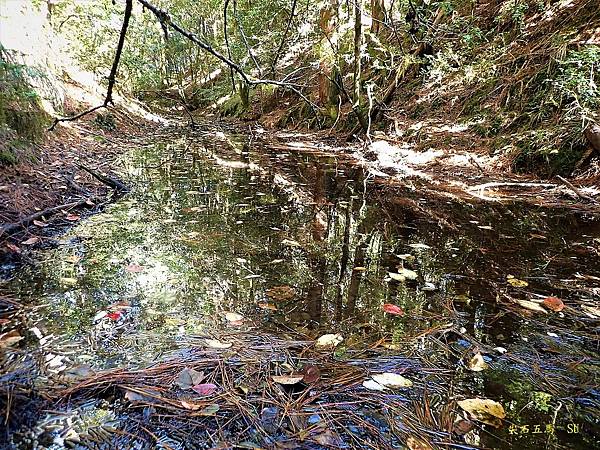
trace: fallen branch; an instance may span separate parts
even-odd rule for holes
[[[99,173],[88,167],[78,163],[78,167],[87,172],[99,181],[108,186],[120,192],[127,192],[129,189],[125,184],[120,181],[103,175]]]
[[[112,67],[108,79],[108,85],[106,95],[103,104],[94,107],[73,116],[60,118],[56,118],[49,129],[52,132],[58,123],[68,121],[73,121],[99,109],[107,107],[110,104],[114,104],[112,97],[113,88],[116,81],[116,77],[119,63],[124,45],[126,35],[132,11],[132,0],[126,0],[125,12],[116,52]]]
[[[0,237],[5,237],[21,230],[25,229],[32,224],[34,220],[37,220],[45,216],[51,216],[63,210],[77,208],[88,204],[97,198],[91,197],[77,201],[49,208],[26,217],[17,222],[8,224],[0,228]]]
[[[568,188],[576,194],[579,198],[584,199],[590,201],[594,203],[597,203],[596,199],[587,195],[583,193],[571,183],[560,175],[557,175],[557,178]]]

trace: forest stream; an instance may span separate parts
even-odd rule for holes
[[[132,186],[131,192],[62,233],[48,231],[43,243],[22,267],[5,266],[0,292],[23,306],[13,313],[21,339],[5,356],[1,382],[15,384],[8,434],[1,436],[8,448],[346,448],[446,448],[594,449],[597,445],[600,415],[598,318],[600,227],[596,217],[572,210],[549,210],[516,201],[508,203],[461,200],[421,186],[426,182],[412,179],[403,186],[386,186],[348,158],[269,145],[212,124],[185,135],[167,134],[132,143],[130,152],[122,157],[119,175]],[[149,388],[153,377],[140,375],[176,360],[168,378],[175,384]],[[480,414],[461,399],[489,399],[502,405],[505,414]],[[379,373],[401,374],[412,382],[401,387],[374,382],[368,376]],[[268,355],[241,374],[240,352],[252,350]],[[232,404],[246,405],[255,422],[234,420]],[[174,397],[195,419],[186,423],[175,411]],[[334,334],[333,341],[320,350],[313,345],[316,338]],[[269,373],[276,382],[255,379],[251,373]],[[405,413],[391,413],[384,408],[392,403]],[[276,378],[304,371],[298,380]],[[232,379],[223,375],[232,363]],[[212,373],[206,365],[218,360]]]

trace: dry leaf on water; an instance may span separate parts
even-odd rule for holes
[[[373,379],[369,379],[364,381],[363,380],[362,386],[370,390],[381,391],[385,390],[387,388],[386,387],[378,383],[374,380]]]
[[[212,394],[217,390],[217,386],[214,384],[210,383],[206,383],[204,384],[199,384],[191,387],[192,390],[203,396],[208,396]]]
[[[185,367],[180,372],[174,382],[176,385],[185,390],[190,389],[194,386],[198,385],[202,382],[205,377],[204,372],[200,372],[190,368]]]
[[[17,330],[14,330],[10,331],[0,335],[0,348],[3,348],[11,346],[23,339],[23,338],[19,333]]]
[[[386,372],[387,373],[375,374],[371,376],[374,381],[383,386],[391,388],[397,388],[412,387],[414,382],[398,374]]]
[[[33,245],[40,242],[40,238],[36,236],[34,237],[32,237],[26,240],[21,242],[21,244],[26,245]]]
[[[220,340],[207,339],[205,342],[208,347],[218,349],[226,349],[231,348],[233,344],[232,343],[224,342],[218,341]]]
[[[547,314],[546,310],[539,305],[541,304],[532,301],[526,300],[517,300],[519,299],[515,300],[519,305],[525,308],[530,310]]]
[[[343,336],[340,334],[325,334],[318,338],[316,342],[316,347],[335,347],[340,344],[343,340]]]
[[[382,306],[384,313],[385,312],[389,314],[401,316],[404,315],[404,311],[399,307],[396,305],[388,303],[387,303]]]
[[[303,380],[304,376],[305,375],[299,374],[301,375],[288,375],[276,376],[272,376],[273,381],[280,384],[287,385],[292,385],[297,383]]]
[[[503,406],[499,403],[490,399],[484,399],[475,398],[471,399],[466,399],[458,402],[459,406],[470,414],[474,420],[497,427],[501,427],[502,421],[506,416]]]
[[[544,306],[545,306],[549,309],[555,312],[559,312],[563,310],[565,306],[562,300],[556,297],[546,297],[543,302]]]
[[[237,313],[231,312],[225,312],[225,317],[228,322],[233,325],[240,325],[244,322],[244,317],[241,315]]]
[[[507,281],[511,286],[516,287],[526,287],[528,286],[528,282],[516,278],[512,275],[507,275]]]
[[[308,365],[303,367],[302,371],[303,375],[303,381],[307,383],[313,383],[317,382],[320,378],[321,374],[320,370],[317,366],[313,365]]]
[[[467,365],[468,369],[475,372],[482,371],[488,368],[489,367],[488,365],[483,358],[483,357],[480,352],[477,352],[469,361]]]
[[[76,214],[68,214],[65,218],[66,220],[74,222],[80,220],[80,216]]]

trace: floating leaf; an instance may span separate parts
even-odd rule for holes
[[[516,278],[512,275],[507,275],[507,281],[511,286],[516,287],[526,287],[528,286],[528,282]]]
[[[384,313],[385,312],[389,314],[401,316],[404,315],[404,311],[399,307],[396,305],[388,303],[387,303],[382,306]]]
[[[274,311],[277,311],[278,309],[276,305],[264,302],[260,302],[259,304],[258,302],[258,307],[262,309]]]
[[[359,272],[363,272],[367,271],[367,268],[366,267],[358,266],[359,267],[354,267],[353,270]]]
[[[385,390],[387,388],[386,387],[378,383],[374,380],[373,379],[369,379],[364,381],[363,380],[362,386],[370,390],[381,391]]]
[[[15,253],[21,253],[21,249],[17,246],[11,243],[6,243],[6,247],[10,250]]]
[[[233,325],[240,325],[244,322],[244,317],[241,315],[237,313],[231,312],[226,312],[225,315],[226,320],[232,324]]]
[[[22,340],[23,338],[19,333],[17,330],[13,330],[11,331],[10,331],[0,335],[0,348],[5,348],[13,345],[18,342]]]
[[[42,221],[37,220],[33,220],[33,224],[39,227],[47,227],[48,225],[48,224]]]
[[[208,396],[212,394],[217,391],[217,386],[214,384],[210,383],[207,383],[203,384],[199,384],[194,386],[193,385],[191,389],[203,396]]]
[[[304,375],[300,374],[302,375],[291,375],[273,376],[272,379],[277,383],[285,385],[292,385],[297,383],[303,380],[304,376]]]
[[[461,419],[456,421],[453,425],[453,430],[452,428],[453,433],[454,433],[461,436],[464,435],[474,429],[475,425],[472,421]]]
[[[372,379],[379,384],[386,387],[394,388],[413,387],[413,382],[399,374],[386,372],[387,373],[376,374],[371,376]]]
[[[343,340],[343,336],[340,334],[325,334],[318,338],[316,342],[316,346],[321,347],[335,347],[340,344]]]
[[[66,220],[74,222],[80,220],[80,216],[76,214],[71,214],[73,213],[69,214],[65,217]]]
[[[489,367],[488,365],[483,358],[483,357],[480,352],[477,352],[468,362],[467,366],[469,370],[476,372],[485,370]]]
[[[547,314],[546,310],[539,305],[541,304],[532,301],[526,300],[515,300],[519,305],[530,310]]]
[[[21,242],[21,244],[26,245],[32,245],[36,244],[40,242],[40,238],[36,236],[35,236]]]
[[[190,368],[185,367],[180,372],[174,382],[176,385],[185,390],[190,389],[194,386],[198,385],[202,382],[205,377],[204,372],[200,372]]]
[[[409,244],[409,246],[415,249],[430,249],[431,247],[425,244],[419,243],[415,243],[417,244]]]
[[[475,398],[473,399],[466,399],[458,402],[458,404],[461,408],[469,413],[474,419],[486,424],[496,427],[500,427],[502,423],[501,419],[505,419],[506,415],[503,406],[498,402],[488,399],[483,399]]]
[[[310,383],[314,383],[318,381],[320,379],[321,373],[318,367],[314,365],[308,365],[303,367],[302,371],[303,375],[303,381],[310,384]]]
[[[202,403],[195,403],[184,401],[182,399],[181,403],[182,407],[188,410],[189,410],[195,411],[200,409],[206,404]]]
[[[218,341],[220,340],[207,339],[205,342],[208,347],[218,349],[226,349],[231,348],[233,344],[232,343],[224,342]]]
[[[562,300],[556,297],[546,297],[543,302],[544,306],[545,306],[549,309],[555,312],[559,312],[563,310],[565,306]]]

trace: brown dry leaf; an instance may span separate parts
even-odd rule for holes
[[[516,299],[518,300],[515,300],[519,305],[525,308],[530,310],[547,314],[546,310],[539,305],[541,304],[532,301],[526,300],[522,300]]]
[[[280,384],[288,385],[292,385],[297,383],[303,380],[304,376],[305,375],[299,374],[301,375],[288,375],[276,376],[272,376],[273,381]]]
[[[40,242],[40,238],[36,236],[35,236],[21,242],[21,244],[26,245],[33,245]]]
[[[80,216],[76,214],[70,213],[72,214],[68,214],[65,218],[66,220],[74,222],[80,220]]]
[[[433,450],[433,448],[425,441],[421,439],[410,436],[407,440],[406,444],[407,446],[410,450]]]
[[[283,301],[292,299],[296,295],[295,291],[292,287],[285,285],[281,286],[276,286],[267,290],[266,295],[271,298],[275,301]]]
[[[182,400],[181,403],[182,407],[188,410],[189,410],[195,411],[200,409],[205,406],[204,405],[203,403],[199,404],[189,402],[185,401]]]
[[[516,278],[512,275],[507,275],[507,281],[511,286],[516,287],[526,287],[528,286],[528,282]]]
[[[10,250],[15,253],[21,253],[21,249],[17,246],[11,243],[6,243],[6,247]]]
[[[216,349],[226,349],[230,348],[234,344],[226,342],[222,342],[218,340],[211,339],[207,339],[205,342],[208,347]]]
[[[308,365],[304,367],[303,367],[302,371],[303,375],[303,381],[310,384],[310,383],[314,383],[318,381],[320,379],[321,373],[318,367],[314,365]]]
[[[200,372],[190,368],[185,367],[180,372],[174,382],[176,385],[185,390],[190,389],[194,386],[200,384],[204,380],[205,376],[204,372]]]
[[[475,426],[475,424],[471,421],[463,419],[461,419],[456,421],[453,425],[453,433],[454,433],[461,436],[471,431]]]
[[[42,221],[37,220],[33,220],[33,224],[39,227],[47,227],[48,225],[48,224]]]
[[[267,310],[276,311],[278,310],[277,306],[273,305],[273,304],[261,302],[262,303],[258,303],[259,308]]]
[[[503,420],[506,416],[503,406],[499,403],[490,399],[472,398],[474,399],[466,399],[458,402],[458,404],[461,408],[469,413],[473,419],[493,426],[497,428],[501,426]]]
[[[0,335],[0,348],[5,348],[11,346],[20,341],[24,339],[19,333],[17,330],[14,330],[10,331]]]
[[[469,370],[474,371],[476,372],[486,370],[489,366],[484,360],[480,352],[477,352],[468,362],[467,366]]]
[[[549,309],[555,312],[559,312],[563,310],[565,306],[562,300],[556,297],[546,297],[543,302],[544,306],[545,306]]]

